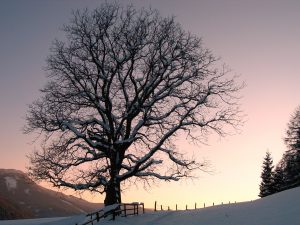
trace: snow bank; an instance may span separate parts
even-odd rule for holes
[[[121,204],[114,204],[112,205],[106,206],[103,208],[103,212],[106,213],[113,210],[118,208],[120,205]]]

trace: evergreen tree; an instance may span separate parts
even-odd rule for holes
[[[285,182],[285,177],[283,168],[282,168],[279,163],[279,165],[277,165],[273,173],[273,185],[272,187],[274,191],[274,193],[279,192],[285,190],[286,183]]]
[[[295,111],[290,120],[288,124],[288,127],[286,132],[286,136],[284,140],[288,150],[283,154],[282,158],[276,167],[273,173],[273,184],[271,188],[271,191],[277,192],[281,191],[295,187],[300,186],[300,105]],[[260,196],[263,197],[264,193],[268,193],[266,185],[262,180]],[[270,178],[263,178],[263,177],[268,177],[268,173],[263,171],[262,176],[263,180]],[[265,169],[265,163],[264,166]]]
[[[274,193],[273,182],[272,170],[273,168],[273,161],[270,152],[267,151],[263,163],[261,176],[262,180],[260,186],[260,190],[259,197],[264,197],[270,195]]]
[[[300,186],[300,155],[298,150],[294,150],[294,151],[291,150],[286,152],[283,158],[283,160],[285,163],[284,171],[285,177],[285,185],[287,188],[291,188],[295,187]]]
[[[300,149],[300,106],[298,106],[291,118],[288,124],[288,128],[286,132],[286,135],[285,139],[284,139],[289,151],[294,151],[298,149]]]
[[[300,186],[300,105],[295,111],[290,120],[288,124],[288,126],[285,139],[284,139],[288,149],[285,154],[284,153],[283,159],[285,163],[284,171],[286,178],[286,186],[289,188]]]

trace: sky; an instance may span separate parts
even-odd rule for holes
[[[256,199],[259,192],[260,175],[263,158],[268,149],[271,153],[276,164],[286,149],[283,140],[290,116],[300,103],[299,93],[300,73],[300,26],[300,2],[296,0],[279,1],[275,0],[184,0],[122,0],[122,5],[131,3],[137,8],[150,6],[159,10],[163,16],[174,15],[184,29],[202,38],[204,45],[232,69],[234,74],[240,75],[240,80],[245,81],[246,87],[240,92],[243,97],[240,101],[242,110],[246,115],[246,122],[239,133],[222,138],[212,136],[206,145],[194,146],[182,140],[178,142],[179,148],[187,149],[201,159],[205,159],[211,162],[213,173],[198,172],[195,179],[176,182],[159,182],[155,185],[144,189],[142,185],[133,186],[123,191],[123,202],[144,201],[147,207],[153,207],[155,200],[164,206],[175,204],[189,205],[206,203],[208,205],[214,202],[243,201]],[[63,32],[59,29],[71,19],[71,10],[101,6],[101,0],[25,0],[2,0],[0,10],[0,160],[0,168],[13,168],[25,171],[29,164],[26,155],[40,147],[34,141],[33,136],[23,134],[22,129],[25,124],[25,116],[29,104],[40,96],[39,90],[46,82],[44,67],[51,43],[55,38],[63,39]],[[103,196],[86,196],[90,201],[103,202]]]

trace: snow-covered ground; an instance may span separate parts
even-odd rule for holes
[[[180,225],[296,225],[300,224],[300,188],[296,188],[250,202],[222,205],[210,207],[203,209],[183,211],[172,211],[152,212],[146,213],[143,215],[128,217],[127,218],[119,217],[114,221],[103,220],[98,224],[105,225],[175,225],[173,224]],[[79,224],[85,220],[84,214],[79,216],[60,218],[54,218],[30,220],[0,221],[0,225],[68,225],[75,225],[75,222]]]
[[[47,218],[34,219],[16,220],[5,220],[1,221],[0,219],[0,225],[74,225],[79,222],[85,220],[85,215],[77,215],[79,216],[65,217]]]

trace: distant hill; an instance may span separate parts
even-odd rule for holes
[[[6,219],[6,220],[10,219],[29,218],[33,218],[34,216],[31,210],[24,209],[22,206],[17,206],[19,205],[15,204],[8,199],[1,196],[0,199],[0,219]]]
[[[0,219],[12,219],[31,218],[54,217],[67,216],[95,211],[97,209],[103,207],[103,203],[91,203],[79,198],[73,196],[69,196],[64,194],[47,189],[38,185],[29,178],[26,174],[21,171],[10,169],[0,169]]]

